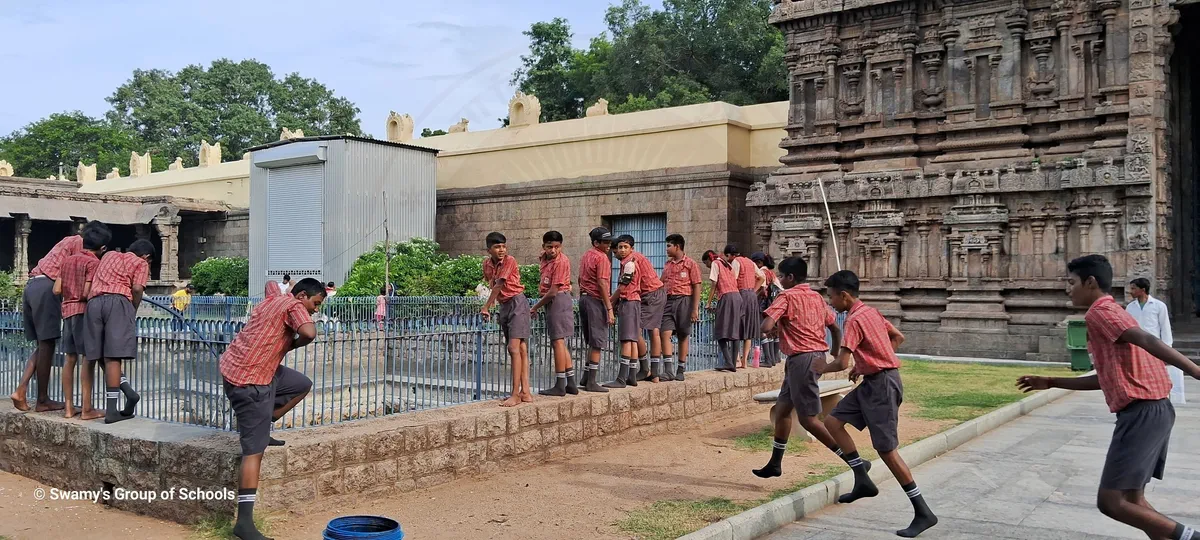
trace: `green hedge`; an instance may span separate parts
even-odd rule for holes
[[[453,259],[438,251],[440,246],[432,240],[418,238],[410,241],[394,244],[391,249],[390,280],[396,287],[396,293],[401,296],[458,296],[473,295],[476,287],[483,282],[482,267],[484,256],[462,255]],[[383,287],[386,256],[383,244],[379,244],[356,260],[345,282],[338,290],[338,295],[351,296],[377,296]],[[521,266],[522,281],[526,288],[526,294],[531,297],[537,296],[539,273],[538,264]]]
[[[209,258],[194,265],[191,270],[191,283],[196,289],[196,294],[206,296],[220,293],[229,296],[249,296],[249,263],[247,258],[237,257],[235,258]]]

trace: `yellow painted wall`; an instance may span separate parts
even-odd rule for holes
[[[463,188],[554,179],[562,179],[718,164],[727,164],[745,168],[769,168],[779,166],[779,159],[785,152],[778,146],[784,135],[788,104],[781,102],[740,107],[720,102],[616,115],[610,115],[512,128],[451,134],[421,139],[413,143],[442,150],[438,158],[438,189]],[[204,168],[198,167],[155,173],[145,177],[102,180],[82,185],[81,192],[132,195],[166,195],[216,200],[238,207],[249,207],[249,160],[241,160]]]

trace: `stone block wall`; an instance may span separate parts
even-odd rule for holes
[[[342,499],[420,489],[460,479],[538,465],[550,460],[578,456],[601,448],[698,426],[725,415],[765,414],[765,406],[753,404],[753,394],[778,388],[784,375],[781,367],[728,373],[707,372],[689,373],[687,381],[639,386],[600,394],[547,398],[513,409],[499,408],[494,401],[314,428],[274,432],[288,445],[267,450],[262,463],[259,506],[276,509],[317,501],[331,504]],[[236,489],[240,454],[236,434],[183,425],[135,419],[113,425],[64,419],[54,414],[21,413],[7,405],[0,406],[0,469],[36,480],[48,489],[97,490]],[[117,508],[186,523],[214,514],[231,515],[237,506],[234,500],[192,501],[112,501]]]
[[[730,242],[749,247],[753,238],[751,220],[745,203],[751,181],[765,177],[766,171],[748,171],[722,165],[662,170],[584,178],[462,189],[438,190],[436,234],[442,249],[451,254],[484,254],[484,237],[491,231],[501,231],[508,237],[510,253],[522,263],[534,263],[541,252],[541,237],[547,230],[559,230],[564,236],[564,252],[576,263],[590,245],[587,233],[596,226],[610,226],[607,217],[646,214],[667,214],[667,232],[683,234],[688,243],[688,252],[697,260],[705,249],[719,249]]]
[[[190,268],[196,263],[211,257],[249,257],[249,211],[243,209],[228,212],[223,219],[184,220],[181,224],[179,253],[181,278],[190,278]],[[199,242],[202,237],[204,242]]]

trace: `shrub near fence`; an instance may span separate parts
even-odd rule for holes
[[[305,374],[315,382],[311,394],[276,426],[281,429],[320,425],[499,398],[511,392],[511,372],[505,344],[496,323],[485,323],[478,313],[483,299],[456,297],[389,297],[386,316],[381,323],[375,319],[375,297],[331,297],[317,316],[318,336],[314,342],[285,356],[284,364]],[[137,414],[149,418],[232,430],[232,415],[224,395],[217,361],[261,298],[195,297],[183,314],[187,324],[174,319],[170,313],[144,302],[137,321],[138,359],[125,364],[126,373],[142,397]],[[0,311],[0,391],[12,392],[34,344],[24,340],[21,313],[11,309]],[[530,343],[531,383],[536,392],[552,383],[553,359],[543,313],[534,318]],[[712,311],[705,310],[692,331],[688,371],[713,369],[717,360],[712,331]],[[567,341],[578,373],[582,373],[587,350],[577,323],[576,333]],[[602,359],[601,377],[606,381],[615,377],[617,354],[609,349]],[[52,373],[51,397],[62,400],[60,378],[63,356],[57,355]],[[93,394],[98,404],[103,393],[99,377]],[[154,301],[170,307],[169,297],[152,297]]]

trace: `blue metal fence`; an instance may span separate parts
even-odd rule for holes
[[[285,356],[284,364],[307,375],[314,383],[311,394],[276,425],[280,429],[321,425],[500,398],[511,392],[511,370],[505,344],[495,322],[485,323],[478,313],[482,299],[451,297],[394,297],[387,300],[383,319],[375,318],[377,298],[334,298],[317,315],[318,337],[314,342]],[[137,411],[142,417],[232,430],[232,416],[223,389],[217,361],[260,299],[207,297],[193,297],[183,312],[186,324],[146,302],[137,318],[138,358],[125,363],[124,370],[142,398]],[[21,315],[17,310],[0,311],[0,390],[8,394],[14,390],[35,344],[24,339]],[[531,382],[534,392],[552,384],[553,356],[542,313],[534,319],[530,344]],[[713,369],[717,362],[710,310],[702,310],[701,321],[694,326],[690,344],[688,371]],[[578,374],[582,375],[588,349],[578,329],[567,341]],[[63,355],[57,352],[49,389],[52,399],[63,400],[60,381]],[[611,349],[602,356],[601,379],[614,379],[618,357]],[[103,378],[97,374],[93,396],[95,405],[102,406]],[[168,297],[154,297],[152,301],[170,306]],[[81,392],[77,385],[72,400],[80,404]]]

